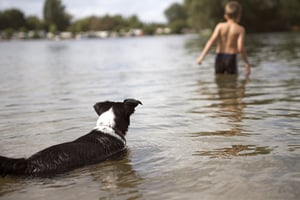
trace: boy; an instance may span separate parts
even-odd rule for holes
[[[205,47],[200,55],[197,60],[197,64],[201,64],[212,45],[213,45],[217,39],[218,41],[216,52],[215,69],[215,73],[220,74],[220,73],[225,74],[236,74],[238,73],[236,57],[237,54],[240,53],[245,64],[247,77],[250,73],[250,66],[248,62],[247,55],[244,47],[245,31],[244,27],[243,27],[237,23],[240,21],[241,15],[241,6],[237,1],[232,1],[227,3],[225,7],[225,13],[224,17],[226,20],[226,22],[219,23],[216,27],[212,35],[205,45]]]

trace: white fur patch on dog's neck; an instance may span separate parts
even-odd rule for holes
[[[110,127],[104,126],[98,126],[94,128],[96,129],[95,130],[99,131],[105,134],[107,134],[116,138],[124,143],[124,145],[126,145],[126,141],[116,133],[114,129]]]
[[[116,130],[114,130],[115,124],[115,116],[113,110],[113,108],[110,108],[109,110],[101,114],[98,119],[96,125],[95,129],[101,132],[112,136],[123,142],[125,145],[126,143],[126,141],[116,133]]]
[[[115,116],[113,110],[113,108],[110,108],[109,110],[101,114],[98,119],[97,122],[96,126],[98,127],[99,126],[105,126],[113,128],[115,127]]]

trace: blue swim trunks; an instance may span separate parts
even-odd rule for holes
[[[237,54],[229,54],[221,53],[217,53],[215,60],[215,73],[218,74],[238,74],[237,62],[236,55]]]

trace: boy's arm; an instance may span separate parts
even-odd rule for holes
[[[219,35],[220,24],[218,24],[215,29],[212,35],[208,41],[207,42],[202,52],[199,56],[197,60],[197,64],[201,64],[201,63],[204,59],[210,49],[214,43],[217,39]]]
[[[251,71],[250,68],[250,66],[248,60],[246,51],[244,46],[245,34],[245,29],[243,28],[238,38],[238,50],[241,55],[243,60],[245,64],[246,70],[246,74],[249,75]]]

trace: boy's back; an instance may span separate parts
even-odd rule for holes
[[[218,38],[218,42],[216,50],[217,54],[218,53],[236,54],[239,53],[238,41],[244,32],[244,28],[236,23],[232,22],[225,22],[223,23],[219,23],[217,27],[218,28],[219,28]]]

